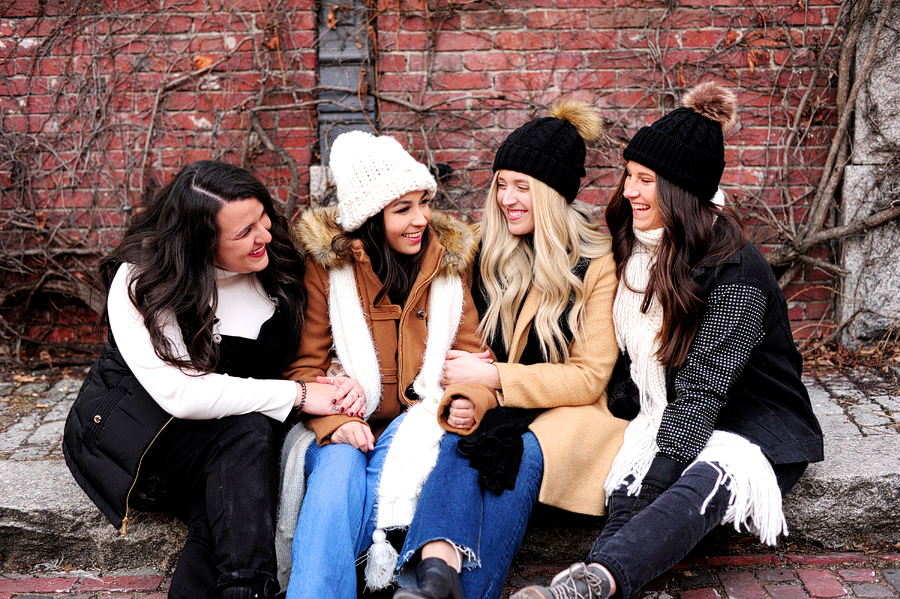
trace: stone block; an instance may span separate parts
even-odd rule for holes
[[[841,224],[847,224],[887,207],[900,199],[900,177],[891,160],[900,144],[900,105],[895,99],[900,96],[900,54],[895,51],[900,35],[897,29],[888,25],[884,30],[878,46],[875,64],[859,96],[854,117],[854,133],[852,163],[846,167],[844,173]],[[900,315],[900,272],[895,266],[895,257],[900,249],[900,233],[897,223],[887,224],[845,240],[843,251],[843,266],[850,273],[843,278],[840,296],[840,321],[850,321],[841,339],[844,344],[854,348],[879,340],[893,331]],[[871,43],[874,26],[883,2],[876,1],[857,45],[857,68],[861,67]],[[888,23],[900,21],[900,6],[894,6]]]
[[[890,24],[900,22],[900,7],[893,5],[893,14],[888,20],[879,41],[874,66],[867,84],[862,87],[857,103],[854,129],[853,160],[854,164],[878,164],[887,162],[889,157],[885,150],[887,146],[900,144],[900,104],[896,101],[900,94],[900,53],[895,51],[900,39],[900,31]],[[868,21],[861,31],[856,52],[857,70],[861,69],[870,45],[875,23],[881,12],[882,0],[876,0],[873,4]]]
[[[186,528],[175,519],[157,514],[134,513],[125,536],[120,535],[77,485],[62,460],[43,460],[26,462],[0,461],[0,541],[5,566],[30,564],[38,555],[42,561],[53,561],[83,568],[118,569],[149,565],[162,572],[174,564],[186,537]]]

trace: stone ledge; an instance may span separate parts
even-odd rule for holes
[[[120,536],[75,483],[61,460],[19,462],[0,461],[0,540],[3,565],[19,565],[49,562],[80,568],[123,569],[149,566],[164,571],[173,566],[186,535],[186,528],[174,519],[156,514],[134,513],[127,536]],[[857,542],[900,541],[900,521],[896,516],[896,507],[900,498],[900,462],[896,461],[898,437],[884,437],[881,441],[871,438],[865,439],[865,449],[884,459],[871,460],[868,465],[857,458],[862,448],[847,440],[846,452],[831,452],[828,462],[812,465],[785,502],[791,539],[813,541],[834,549]],[[562,562],[581,560],[602,528],[604,519],[579,515],[538,505],[516,560],[531,562]],[[885,462],[893,463],[893,470],[885,471]]]

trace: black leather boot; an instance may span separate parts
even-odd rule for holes
[[[393,599],[463,599],[459,573],[440,558],[428,558],[421,560],[417,568],[416,575],[418,589],[405,587],[395,591]]]

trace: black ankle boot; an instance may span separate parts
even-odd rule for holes
[[[463,599],[459,574],[443,560],[438,558],[429,558],[421,560],[417,568],[416,575],[418,588],[412,588],[404,587],[395,592],[393,599]]]

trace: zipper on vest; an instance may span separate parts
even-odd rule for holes
[[[122,525],[119,532],[121,536],[125,536],[127,533],[127,525],[129,521],[128,515],[130,510],[129,505],[130,495],[134,488],[139,477],[141,466],[144,458],[155,441],[162,432],[175,417],[170,417],[156,434],[141,456],[135,476],[131,486],[126,496],[126,504],[125,515],[122,521]]]

